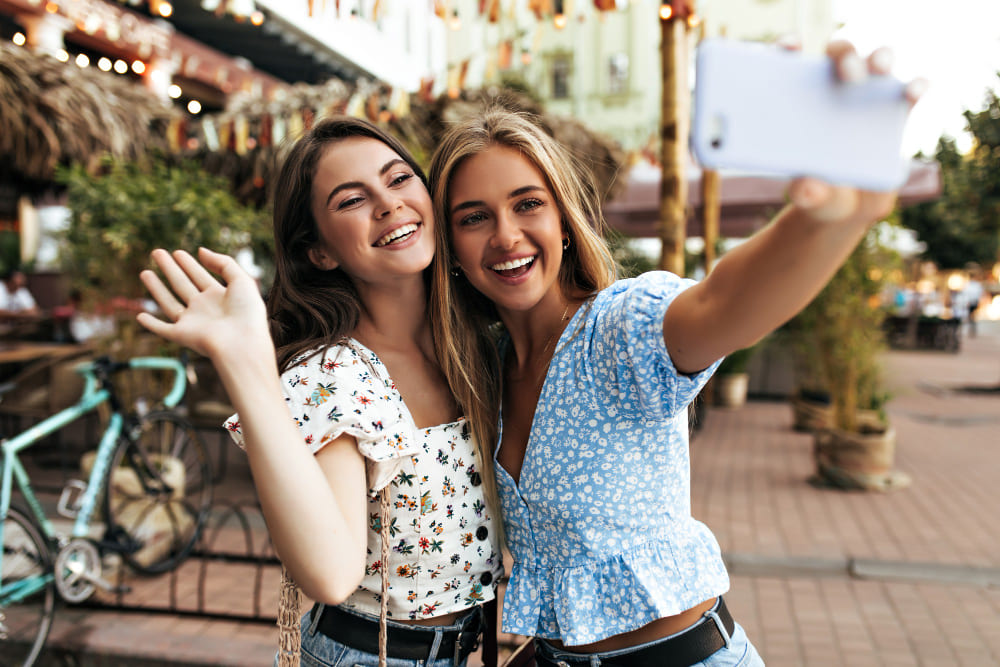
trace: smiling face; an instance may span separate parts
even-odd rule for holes
[[[470,283],[495,304],[502,315],[507,311],[530,311],[541,304],[558,302],[560,298],[559,272],[562,259],[564,233],[560,209],[542,173],[516,149],[501,145],[494,145],[477,154],[468,157],[455,169],[450,180],[448,208],[450,234],[455,258]]]
[[[312,184],[311,205],[319,239],[309,251],[309,258],[316,267],[326,270],[340,268],[358,284],[377,283],[420,274],[430,264],[434,250],[432,205],[428,191],[411,167],[390,147],[378,140],[365,137],[352,137],[330,144],[318,162]]]

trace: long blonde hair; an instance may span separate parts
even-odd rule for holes
[[[451,178],[464,160],[497,145],[516,149],[542,173],[559,209],[569,244],[563,255],[559,273],[560,287],[566,295],[593,294],[610,285],[616,279],[617,267],[603,236],[606,227],[592,175],[576,161],[526,113],[494,106],[451,128],[439,143],[429,170],[436,225],[436,255],[432,270],[431,311],[436,343],[443,370],[480,443],[496,443],[501,394],[501,373],[494,339],[499,319],[495,306],[461,275],[453,275],[454,260],[451,245],[449,204]]]

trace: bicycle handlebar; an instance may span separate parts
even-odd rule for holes
[[[187,382],[185,365],[177,359],[166,357],[136,357],[124,362],[113,362],[105,356],[94,361],[81,364],[76,368],[77,372],[85,376],[86,382],[85,395],[95,390],[98,383],[98,373],[107,376],[125,369],[155,369],[172,370],[174,374],[174,382],[169,392],[163,399],[164,405],[169,408],[175,407],[184,396]]]

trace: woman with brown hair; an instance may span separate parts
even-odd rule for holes
[[[490,501],[494,475],[476,443],[483,441],[445,380],[427,314],[430,267],[434,253],[434,216],[423,172],[401,144],[374,126],[350,117],[324,120],[297,142],[281,168],[274,205],[276,279],[264,305],[254,281],[229,257],[201,249],[198,260],[183,251],[157,251],[152,255],[167,282],[148,270],[140,276],[167,319],[141,314],[138,321],[153,332],[211,358],[238,413],[226,424],[246,452],[274,547],[294,581],[317,603],[301,620],[302,662],[308,665],[377,665],[458,667],[476,647],[485,624],[481,605],[493,599],[502,568],[497,517]],[[294,647],[284,645],[276,660],[286,663]]]

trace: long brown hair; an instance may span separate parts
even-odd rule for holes
[[[344,139],[358,137],[375,139],[385,144],[407,163],[426,186],[426,176],[414,158],[398,140],[366,121],[351,117],[333,117],[320,122],[296,142],[283,162],[274,191],[273,222],[275,249],[275,278],[267,298],[267,309],[276,349],[279,369],[285,372],[290,361],[308,350],[320,350],[337,343],[357,327],[362,307],[352,281],[341,269],[321,270],[310,261],[307,251],[318,242],[318,230],[311,203],[313,181],[319,160],[330,146]]]
[[[464,160],[498,144],[516,149],[542,173],[557,204],[570,244],[564,252],[559,273],[560,285],[565,295],[593,294],[611,284],[616,278],[616,264],[602,236],[605,225],[592,175],[578,169],[566,151],[527,114],[493,105],[480,114],[451,128],[439,143],[429,170],[436,225],[435,259],[432,266],[431,315],[442,368],[476,435],[484,443],[497,443],[502,378],[494,339],[499,318],[495,306],[472,286],[463,275],[453,276],[449,208],[451,177]]]

